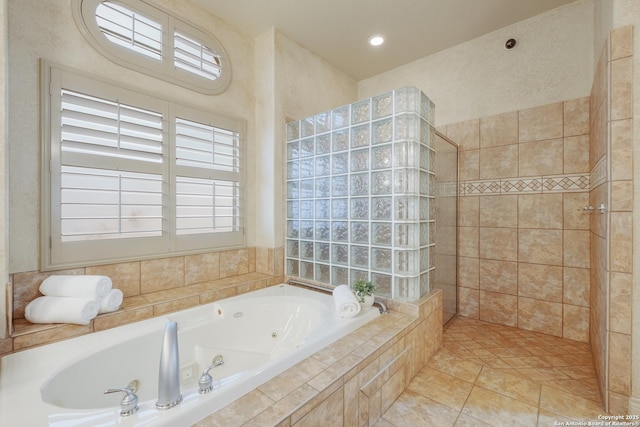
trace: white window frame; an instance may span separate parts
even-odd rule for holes
[[[101,54],[112,62],[125,67],[207,95],[216,95],[225,91],[231,82],[231,66],[228,55],[220,42],[208,32],[175,17],[170,13],[142,0],[107,0],[121,5],[161,24],[163,31],[163,38],[162,43],[163,49],[162,58],[160,62],[144,55],[118,45],[107,39],[98,26],[96,19],[96,8],[105,0],[72,0],[74,18],[79,29],[89,43]],[[184,70],[174,65],[174,35],[176,31],[196,40],[217,53],[220,57],[221,72],[219,77],[212,80]]]
[[[121,262],[239,247],[245,246],[243,206],[244,190],[244,124],[242,120],[219,116],[211,112],[184,106],[120,84],[106,81],[42,61],[41,66],[42,86],[42,114],[41,239],[41,269],[48,270],[87,265],[92,263]],[[166,141],[162,164],[152,163],[130,170],[138,172],[161,173],[163,178],[162,236],[152,237],[137,237],[97,240],[63,241],[61,234],[61,169],[60,92],[62,88],[106,99],[116,100],[125,104],[160,112],[163,116],[163,140]],[[175,119],[178,115],[185,119],[208,124],[238,133],[240,158],[238,174],[213,170],[206,172],[195,170],[194,175],[208,179],[218,179],[238,182],[239,189],[238,218],[239,226],[237,231],[176,235],[176,176],[184,166],[176,166],[175,131]],[[99,167],[104,166],[99,164],[86,167]]]

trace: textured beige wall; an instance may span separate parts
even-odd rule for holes
[[[258,135],[258,144],[256,148],[256,167],[257,181],[272,191],[257,194],[256,221],[256,245],[260,247],[280,247],[284,245],[285,179],[285,139],[284,132],[287,119],[299,119],[353,102],[357,99],[357,84],[355,80],[340,70],[318,57],[277,30],[272,29],[256,39],[256,123]]]
[[[206,96],[121,67],[104,58],[91,47],[78,30],[73,18],[70,0],[45,1],[33,0],[22,0],[9,2],[9,131],[11,172],[9,186],[10,208],[10,272],[31,271],[38,269],[39,235],[39,154],[40,150],[39,127],[39,59],[45,59],[100,78],[114,81],[152,93],[159,93],[175,102],[202,108],[221,114],[246,120],[247,128],[246,152],[251,153],[254,146],[254,79],[253,60],[254,42],[251,38],[214,16],[194,7],[191,3],[166,0],[152,0],[155,5],[173,10],[175,14],[204,29],[210,30],[226,49],[232,66],[232,81],[226,92],[216,96]],[[255,183],[247,181],[247,199],[252,200],[256,188]],[[255,231],[252,223],[247,223],[247,232],[250,242]],[[244,213],[248,217],[254,217],[250,203]]]
[[[276,141],[275,137],[276,109],[276,100],[274,82],[274,69],[275,47],[273,41],[273,30],[257,37],[255,41],[255,49],[254,64],[256,77],[255,88],[255,106],[256,138],[255,155],[250,156],[253,165],[249,169],[251,173],[256,175],[256,180],[272,190],[258,193],[255,200],[256,206],[255,212],[261,213],[248,220],[255,221],[256,237],[255,246],[266,247],[274,247],[276,240],[284,240],[276,237],[276,229],[278,225],[278,211],[277,202],[274,192],[277,171],[282,170],[276,164],[275,153]]]
[[[288,38],[283,33],[275,31],[276,55],[276,84],[283,114],[288,118],[295,119],[301,119],[337,107],[357,101],[357,82],[347,74],[328,63],[297,43]],[[285,131],[283,125],[281,131]]]
[[[365,98],[403,85],[414,85],[424,91],[436,105],[436,122],[438,126],[567,100],[588,96],[593,78],[593,0],[580,0],[510,26],[363,81],[359,82],[359,98]],[[511,37],[519,39],[519,45],[511,51],[504,50],[504,42]]]

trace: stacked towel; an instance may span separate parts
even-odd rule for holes
[[[69,323],[83,325],[88,325],[92,319],[97,316],[100,306],[99,302],[91,299],[53,296],[43,296],[37,298],[29,303],[25,309],[25,318],[32,323]]]
[[[106,296],[112,288],[112,282],[110,278],[106,276],[88,275],[53,275],[46,278],[41,284],[39,289],[42,294],[48,296],[57,296],[83,298],[97,299]]]
[[[343,318],[355,317],[361,310],[361,306],[356,297],[348,286],[344,285],[336,286],[333,291],[334,303],[339,316]]]
[[[85,275],[53,275],[45,279],[39,287],[40,292],[44,295],[29,303],[25,309],[25,318],[33,323],[70,323],[86,325],[100,313],[106,313],[116,311],[123,302],[123,294],[121,290],[112,288],[112,281],[108,276]]]
[[[115,311],[119,308],[122,303],[123,299],[123,292],[118,289],[111,289],[108,294],[100,299],[100,305],[99,314],[111,312]]]

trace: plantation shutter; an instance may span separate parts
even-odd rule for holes
[[[162,180],[163,144],[162,113],[146,110],[68,90],[61,89],[61,241],[133,237],[162,235]]]
[[[242,122],[185,107],[55,68],[46,65],[42,71],[48,74],[48,124],[43,147],[50,174],[44,177],[43,210],[43,238],[50,241],[49,247],[43,245],[43,268],[77,265],[93,261],[122,260],[244,245],[242,222]]]
[[[98,27],[107,40],[115,44],[158,61],[162,60],[162,51],[163,29],[161,24],[141,14],[110,1],[105,1],[98,4],[95,11],[95,16]]]
[[[218,94],[227,89],[231,79],[231,67],[229,59],[221,43],[210,33],[178,18],[145,0],[72,0],[74,16],[86,39],[98,52],[111,61],[126,68],[159,78],[203,94]]]
[[[221,56],[213,50],[194,39],[178,32],[174,32],[174,63],[175,67],[205,78],[209,80],[214,80],[220,77],[221,73]]]
[[[176,232],[177,236],[198,235],[205,233],[215,233],[216,239],[227,240],[231,245],[242,235],[241,162],[241,144],[239,123],[229,120],[216,120],[222,125],[215,125],[196,112],[182,107],[175,118],[176,148],[175,152],[176,212]],[[192,120],[184,119],[190,116]]]

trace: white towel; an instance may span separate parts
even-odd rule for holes
[[[105,296],[101,297],[99,301],[100,305],[99,314],[106,313],[115,311],[119,308],[122,303],[123,299],[123,292],[118,289],[111,289],[109,293]]]
[[[40,292],[44,295],[49,296],[72,297],[79,298],[98,299],[108,294],[112,287],[112,282],[110,278],[106,276],[90,275],[52,275],[45,279],[39,287]]]
[[[32,323],[70,323],[84,325],[88,325],[93,318],[98,314],[100,304],[93,299],[64,297],[44,296],[37,298],[29,303],[25,309],[25,318]]]
[[[343,318],[347,318],[355,316],[360,312],[361,306],[351,289],[345,285],[341,285],[334,288],[333,293],[335,306],[339,316]]]

